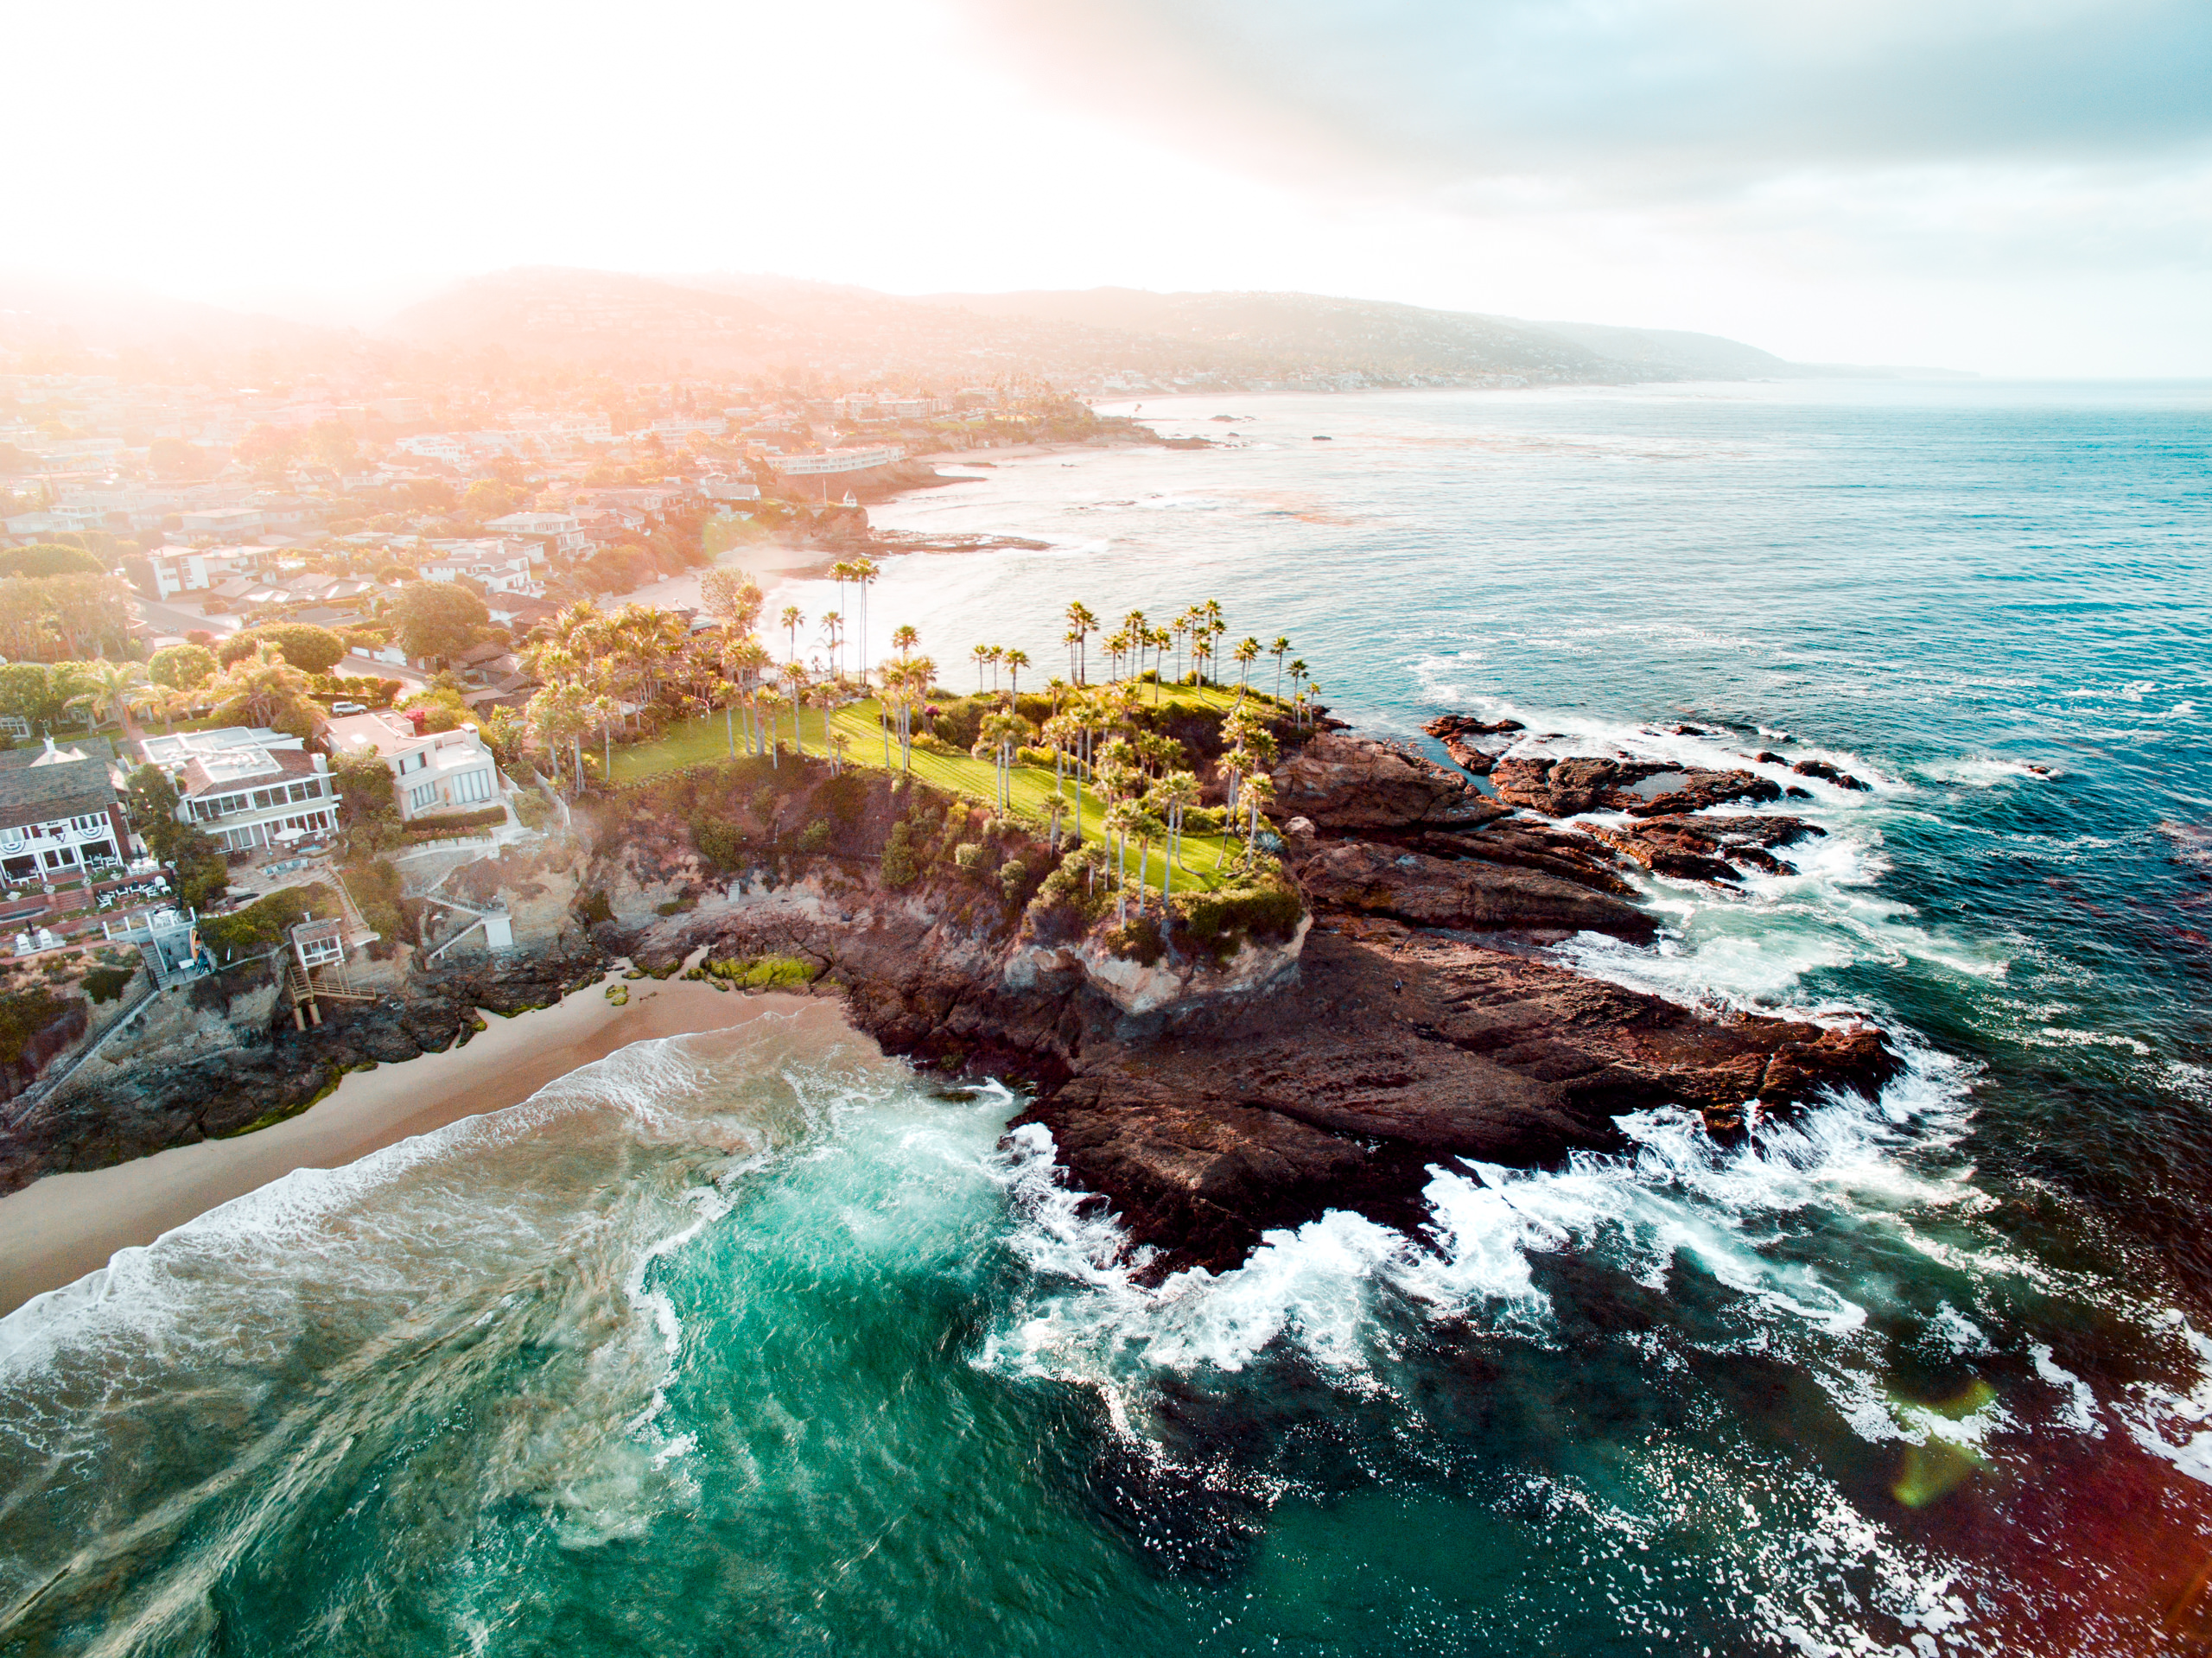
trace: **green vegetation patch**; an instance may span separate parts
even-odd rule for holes
[[[201,918],[199,927],[201,938],[222,960],[263,953],[286,942],[290,927],[306,919],[334,918],[341,912],[334,892],[321,882],[282,889],[228,914]]]
[[[702,976],[721,981],[743,989],[756,990],[803,987],[813,981],[822,969],[802,958],[772,955],[758,957],[706,961]]]
[[[22,1057],[33,1038],[65,1013],[68,1003],[42,986],[0,996],[0,1063],[13,1063]]]

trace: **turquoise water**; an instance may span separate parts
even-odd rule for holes
[[[1674,1112],[1630,1120],[1634,1153],[1541,1172],[1440,1168],[1421,1237],[1338,1214],[1272,1240],[1240,1271],[1139,1284],[1109,1217],[1053,1181],[1042,1135],[1001,1136],[1020,1102],[998,1088],[943,1091],[813,1015],[625,1050],[508,1111],[255,1194],[0,1322],[0,1651],[117,1653],[1332,1653],[2146,1652],[2164,1620],[2201,1633],[2189,1585],[2212,1547],[2212,1347],[2207,1347],[2205,913],[2209,903],[2206,390],[1850,387],[1192,400],[1169,423],[1239,438],[1211,452],[1091,452],[1013,462],[878,514],[879,523],[1032,534],[1052,549],[897,560],[871,604],[879,629],[912,619],[944,663],[987,638],[1055,661],[1058,604],[1161,612],[1217,595],[1238,632],[1289,632],[1347,715],[1408,734],[1440,708],[1510,709],[1561,744],[1717,759],[1769,746],[1832,757],[1877,786],[1815,791],[1827,839],[1734,899],[1654,881],[1659,947],[1570,946],[1582,966],[1717,1006],[1872,1010],[1897,1029],[1912,1063],[1878,1104],[1837,1101],[1721,1154]]]

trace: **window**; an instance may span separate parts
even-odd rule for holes
[[[419,785],[410,791],[409,797],[410,810],[419,810],[437,802],[439,796],[438,786],[434,781]]]
[[[493,794],[492,777],[489,770],[477,769],[461,774],[454,779],[454,797],[458,802],[481,802],[489,800]]]
[[[295,803],[319,797],[321,794],[320,782],[311,780],[289,785],[289,799]]]

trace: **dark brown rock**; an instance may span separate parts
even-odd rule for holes
[[[1726,804],[1771,801],[1782,797],[1781,786],[1748,771],[1685,768],[1664,763],[1592,757],[1530,758],[1501,759],[1492,771],[1492,785],[1501,798],[1557,818],[1605,810],[1641,816],[1655,816],[1700,810]]]
[[[1656,929],[1648,914],[1619,899],[1537,869],[1498,865],[1466,857],[1450,860],[1363,842],[1344,842],[1321,847],[1295,865],[1295,874],[1313,901],[1322,905],[1391,917],[1419,925],[1470,931],[1599,931],[1638,941],[1649,939]]]
[[[1467,715],[1444,715],[1426,724],[1424,731],[1439,740],[1457,764],[1476,775],[1488,774],[1497,759],[1526,728],[1522,723],[1510,719],[1486,722]]]
[[[1670,816],[1644,819],[1622,827],[1592,826],[1592,836],[1657,874],[1732,885],[1739,881],[1738,868],[1749,868],[1769,873],[1783,873],[1786,867],[1769,849],[1826,834],[1821,829],[1791,816]]]
[[[1508,809],[1475,791],[1465,778],[1397,745],[1326,730],[1310,739],[1274,776],[1276,790],[1272,810],[1278,816],[1304,816],[1322,830],[1353,830],[1479,823],[1505,814]]]
[[[1715,1020],[1666,1001],[1503,952],[1379,923],[1324,920],[1309,939],[1299,984],[1290,991],[1165,1024],[1099,1029],[1083,1045],[1069,1083],[1044,1093],[1022,1119],[1046,1124],[1074,1179],[1114,1201],[1134,1239],[1167,1249],[1170,1264],[1234,1265],[1265,1230],[1350,1206],[1400,1224],[1416,1206],[1427,1164],[1452,1155],[1523,1166],[1552,1163],[1574,1148],[1618,1147],[1618,1115],[1674,1103],[1739,1122],[1754,1098],[1768,1108],[1799,1102],[1830,1086],[1875,1089],[1897,1065],[1878,1032],[1754,1017]]]
[[[1827,762],[1810,759],[1802,759],[1792,765],[1791,770],[1796,774],[1824,781],[1839,787],[1855,791],[1869,791],[1870,785]]]

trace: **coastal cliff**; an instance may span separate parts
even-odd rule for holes
[[[447,889],[461,898],[501,896],[516,918],[516,950],[377,963],[366,978],[378,1000],[338,1007],[319,1031],[295,1032],[258,969],[216,976],[178,993],[49,1096],[0,1109],[0,1188],[249,1128],[304,1109],[349,1070],[448,1048],[495,1016],[548,1005],[626,958],[656,977],[683,970],[721,984],[809,982],[843,995],[851,1020],[889,1051],[949,1074],[1020,1081],[1032,1101],[1016,1123],[1048,1129],[1071,1183],[1103,1196],[1157,1266],[1234,1264],[1269,1229],[1346,1207],[1412,1226],[1431,1165],[1455,1158],[1528,1166],[1622,1145],[1618,1115],[1669,1105],[1697,1112],[1716,1136],[1740,1134],[1752,1112],[1788,1110],[1832,1088],[1873,1091],[1897,1069],[1888,1044],[1870,1026],[1707,1013],[1566,970],[1535,951],[1582,931],[1643,942],[1654,934],[1607,841],[1478,792],[1463,772],[1345,731],[1294,734],[1275,776],[1281,871],[1179,905],[1172,920],[1118,912],[1091,848],[1077,849],[919,785],[813,761],[706,767],[580,808],[573,835],[458,870]]]

